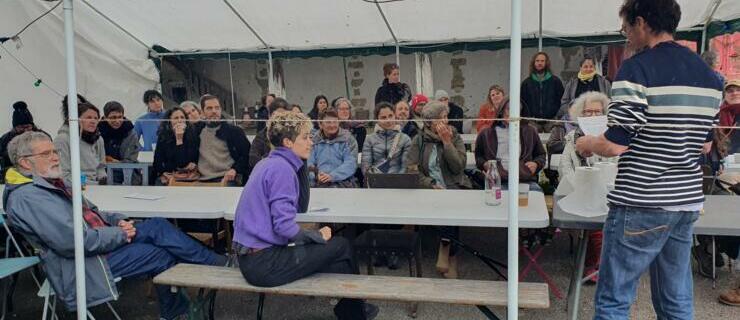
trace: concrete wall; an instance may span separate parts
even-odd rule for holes
[[[382,65],[388,62],[395,62],[395,55],[387,56],[357,56],[345,57],[276,59],[275,71],[283,75],[286,94],[288,100],[303,107],[304,112],[308,112],[312,106],[314,97],[322,93],[331,99],[348,95],[357,109],[371,111],[374,103],[374,95],[383,78]],[[494,84],[502,85],[509,92],[509,49],[492,51],[484,50],[477,51],[439,52],[429,54],[431,60],[434,89],[445,89],[450,95],[452,100],[467,108],[467,117],[475,117],[486,96],[488,87]],[[265,60],[243,60],[232,60],[234,86],[240,106],[253,105],[267,90],[267,65]],[[604,57],[607,47],[594,47],[590,48],[576,47],[566,48],[546,47],[545,51],[551,56],[553,72],[565,80],[573,77],[577,71],[579,62],[585,51],[598,57]],[[209,78],[228,90],[229,86],[228,60],[220,60],[196,60],[189,63],[196,72]],[[401,79],[413,89],[415,85],[414,55],[401,55]],[[528,68],[530,57],[536,52],[536,48],[524,48],[522,60],[522,78],[528,76]],[[174,73],[165,71],[162,76],[165,84],[178,76]]]

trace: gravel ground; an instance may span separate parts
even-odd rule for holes
[[[718,303],[716,299],[720,292],[731,288],[740,283],[740,276],[725,267],[718,270],[717,288],[713,290],[711,281],[695,273],[694,281],[695,289],[694,303],[696,319],[740,319],[740,307],[730,307]],[[275,296],[267,296],[264,314],[264,319],[297,319],[306,320],[333,319],[330,299],[322,298]],[[145,281],[127,281],[120,285],[122,298],[113,304],[124,319],[157,319],[157,305],[153,297],[147,297],[148,286]],[[566,293],[573,262],[568,234],[563,232],[545,251],[539,260],[545,271],[549,273],[562,291]],[[502,261],[506,260],[506,235],[504,229],[464,228],[461,233],[463,240],[482,252]],[[253,294],[218,292],[216,319],[253,319],[256,314],[257,295]],[[15,294],[15,311],[10,315],[10,319],[37,319],[41,316],[43,299],[36,297],[35,287],[29,276],[22,276]],[[423,303],[419,305],[418,319],[486,319],[474,307]],[[497,280],[496,275],[485,265],[472,255],[464,253],[460,256],[460,279]],[[550,294],[551,308],[544,310],[520,310],[519,315],[520,319],[566,320],[565,301]],[[655,319],[650,298],[649,280],[646,274],[641,280],[637,300],[631,310],[631,319]],[[381,308],[378,320],[393,319],[407,319],[409,304],[381,301],[370,301]],[[436,240],[433,232],[424,232],[424,275],[428,277],[439,277],[433,269],[436,256]],[[582,295],[580,310],[581,319],[590,319],[593,314],[593,296],[596,286],[585,286]],[[92,310],[98,319],[112,319],[111,313],[99,307]],[[408,271],[404,268],[395,271],[376,269],[378,274],[405,276]],[[505,308],[492,308],[501,319],[507,318]],[[525,281],[542,282],[533,271]],[[74,319],[73,314],[64,314],[61,319]]]

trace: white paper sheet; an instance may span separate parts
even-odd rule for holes
[[[150,201],[162,199],[165,197],[161,195],[146,194],[134,193],[133,194],[129,194],[124,196],[124,198],[134,199],[143,200],[150,200]]]
[[[598,136],[604,133],[607,129],[607,116],[603,116],[581,117],[578,118],[578,124],[581,130],[587,135]]]

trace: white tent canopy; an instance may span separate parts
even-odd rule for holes
[[[148,56],[152,45],[160,45],[173,52],[243,51],[302,50],[380,46],[394,46],[395,42],[380,13],[381,9],[400,44],[440,43],[508,39],[510,31],[510,2],[506,0],[471,0],[456,2],[441,0],[407,0],[375,3],[362,0],[279,0],[273,1],[237,0],[76,0],[75,17],[76,22],[78,90],[101,107],[106,101],[117,100],[126,106],[128,118],[134,118],[146,110],[140,99],[144,90],[158,87],[159,73]],[[5,115],[14,101],[27,100],[38,124],[53,135],[59,125],[58,110],[66,83],[62,51],[62,6],[37,22],[21,35],[22,48],[16,49],[12,41],[6,42],[0,50],[0,75],[3,84],[0,88],[0,105]],[[615,34],[621,25],[617,13],[622,0],[587,1],[583,0],[543,1],[543,27],[545,36],[590,36]],[[740,1],[722,0],[679,0],[683,14],[680,26],[682,30],[703,25],[711,14],[716,20],[725,21],[740,18]],[[57,3],[37,0],[9,0],[0,2],[0,36],[9,36]],[[522,31],[525,37],[535,37],[538,30],[538,0],[523,0]],[[10,117],[0,117],[0,133],[10,129]],[[38,76],[45,84],[40,89],[32,86]],[[10,54],[19,59],[35,76],[14,61]],[[719,8],[712,14],[714,5],[719,2]]]
[[[311,1],[295,0],[264,1],[256,0],[235,1],[169,0],[147,1],[87,0],[93,6],[149,46],[157,44],[176,52],[199,50],[255,51],[267,48],[242,22],[237,14],[271,47],[277,50],[301,50],[394,45],[394,40],[373,0],[315,0]],[[381,0],[379,6],[400,43],[430,43],[508,39],[510,32],[510,1],[471,0],[456,2],[444,0],[409,0],[385,2]],[[618,33],[620,20],[616,13],[623,0],[604,0],[596,1],[568,0],[548,1],[543,2],[543,33],[556,36],[592,36]],[[682,16],[680,28],[685,29],[704,24],[712,12],[715,0],[681,0]],[[524,0],[523,8],[522,34],[533,35],[538,31],[538,0]],[[740,1],[723,1],[714,15],[715,19],[726,20],[740,17]]]

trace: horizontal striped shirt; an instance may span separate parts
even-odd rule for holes
[[[618,205],[676,210],[688,210],[700,208],[704,200],[702,189],[702,172],[698,163],[704,142],[710,141],[711,126],[717,123],[717,114],[722,97],[722,85],[709,67],[692,51],[674,42],[663,42],[624,61],[612,86],[612,100],[608,112],[609,128],[605,134],[607,140],[629,147],[620,157],[614,190],[608,196],[608,202]]]

